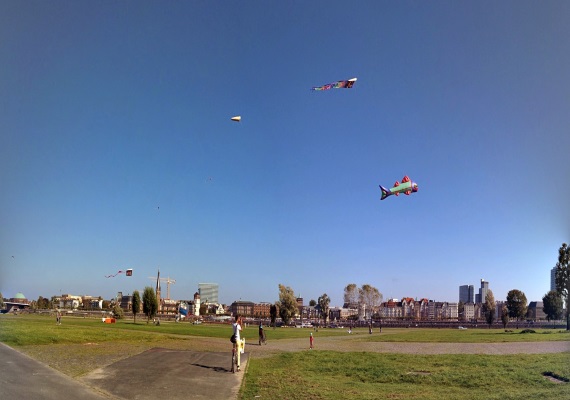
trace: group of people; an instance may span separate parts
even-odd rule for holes
[[[236,355],[237,359],[236,361],[237,365],[237,371],[240,371],[241,351],[242,350],[240,346],[241,340],[241,335],[243,320],[241,316],[237,315],[235,317],[235,321],[232,325],[233,333],[233,351]],[[267,344],[266,336],[261,320],[258,328],[259,340],[260,347],[262,343]],[[310,345],[309,349],[314,349],[314,340],[313,333],[310,333]]]

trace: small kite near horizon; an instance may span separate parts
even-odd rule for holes
[[[106,275],[105,278],[109,278],[117,276],[118,274],[125,273],[126,276],[132,276],[133,269],[128,269],[124,271],[122,270],[116,271],[118,272],[112,275]]]
[[[351,79],[340,81],[335,82],[321,86],[315,87],[314,87],[310,90],[315,91],[320,91],[339,88],[352,88],[354,84],[357,80],[357,78],[351,78]]]
[[[399,196],[400,193],[404,193],[405,195],[409,195],[418,191],[418,187],[417,183],[411,181],[407,174],[402,180],[400,184],[397,180],[391,189],[387,189],[380,185],[380,188],[382,193],[381,200],[383,200],[389,196],[394,195]]]
[[[232,121],[239,122],[241,121],[241,116],[235,116],[231,118]]]

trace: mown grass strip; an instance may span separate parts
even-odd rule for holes
[[[553,399],[566,398],[570,392],[570,385],[557,385],[542,378],[543,371],[552,371],[559,376],[570,376],[570,353],[542,355],[509,355],[505,356],[473,355],[417,355],[362,353],[343,353],[324,351],[307,351],[292,353],[284,353],[268,358],[250,360],[240,398],[305,399],[377,399],[381,398],[400,399],[513,399],[530,398]]]

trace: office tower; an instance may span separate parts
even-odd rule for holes
[[[550,272],[550,291],[556,291],[556,283],[555,281],[556,267],[553,267]]]
[[[459,287],[459,301],[465,303],[473,303],[474,301],[474,286],[472,285],[463,285]]]
[[[218,297],[219,285],[216,283],[198,283],[198,292],[200,296],[201,303],[212,304],[218,304]]]
[[[484,280],[485,279],[481,279],[481,287],[479,290],[479,294],[476,295],[476,303],[483,303],[485,302],[485,298],[489,289],[489,282]]]

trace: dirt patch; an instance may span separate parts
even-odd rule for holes
[[[570,381],[569,379],[558,375],[552,372],[546,372],[542,374],[544,377],[554,383],[560,384],[567,383]]]

